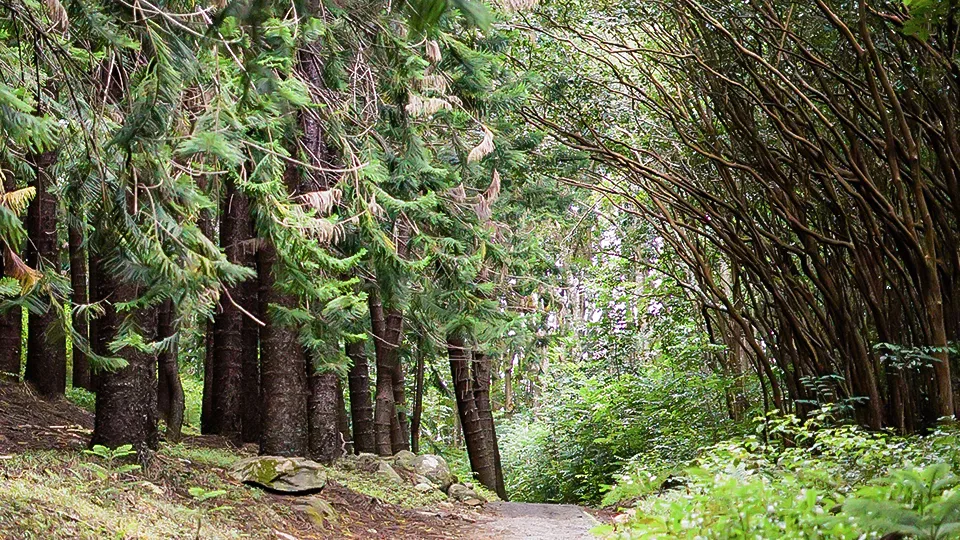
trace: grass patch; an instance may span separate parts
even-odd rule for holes
[[[409,484],[398,484],[385,479],[376,474],[353,470],[348,470],[337,465],[328,468],[328,479],[336,482],[351,490],[377,499],[381,501],[407,508],[417,508],[429,506],[447,499],[446,495],[436,490],[424,493],[416,490]]]

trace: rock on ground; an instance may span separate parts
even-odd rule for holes
[[[326,485],[327,477],[322,465],[316,462],[302,458],[289,458],[277,456],[257,456],[240,460],[232,467],[231,476],[242,483],[255,485],[276,492],[291,494],[301,494],[314,493],[323,489]]]

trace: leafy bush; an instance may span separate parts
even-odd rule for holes
[[[727,416],[717,388],[719,381],[712,376],[671,366],[646,366],[636,371],[615,376],[607,373],[589,374],[579,365],[560,366],[542,395],[551,396],[534,414],[518,414],[500,424],[502,453],[508,491],[515,500],[596,503],[625,470],[661,474],[688,462],[703,448],[731,435],[736,426]]]
[[[66,390],[66,397],[68,401],[90,412],[95,412],[96,394],[93,393],[83,388],[77,387],[71,387]]]
[[[906,438],[886,433],[868,432],[853,426],[831,424],[832,411],[826,410],[803,423],[795,417],[771,415],[758,427],[758,434],[725,442],[708,449],[685,474],[681,488],[661,493],[646,477],[634,475],[620,483],[634,486],[623,490],[640,497],[635,507],[629,510],[619,524],[603,528],[610,538],[868,538],[896,532],[919,538],[955,538],[960,530],[960,478],[953,473],[960,467],[956,425],[944,425],[931,436]]]

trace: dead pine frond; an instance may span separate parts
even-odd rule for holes
[[[478,161],[492,152],[495,148],[493,140],[494,135],[492,131],[484,125],[483,127],[483,139],[477,146],[472,149],[468,155],[467,162],[469,163]]]

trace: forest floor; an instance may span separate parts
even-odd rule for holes
[[[270,494],[238,483],[227,475],[232,462],[255,452],[255,447],[232,448],[217,437],[193,436],[176,445],[162,444],[147,470],[125,471],[121,461],[83,453],[93,427],[93,415],[63,399],[45,402],[24,385],[0,385],[0,538],[34,539],[77,538],[264,538],[290,540],[342,538],[385,539],[460,539],[483,540],[591,538],[588,531],[597,523],[578,506],[511,503],[490,503],[479,510],[451,503],[441,494],[425,495],[407,487],[387,486],[373,475],[330,468],[327,485],[320,494],[308,498]]]

